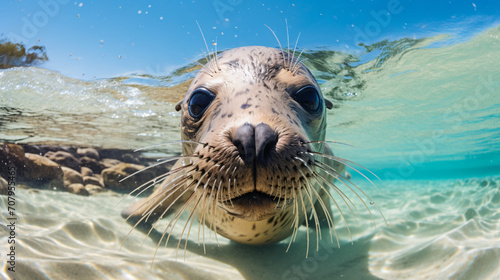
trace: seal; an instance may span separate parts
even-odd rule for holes
[[[149,197],[135,203],[122,211],[122,216],[134,220],[136,226],[142,222],[160,219],[166,215],[173,214],[165,232],[176,225],[182,212],[189,211],[190,215],[183,228],[181,239],[186,232],[188,239],[194,217],[217,234],[237,242],[249,244],[265,244],[277,242],[291,236],[290,244],[302,224],[316,228],[316,235],[322,224],[334,230],[333,217],[330,205],[332,201],[340,209],[329,189],[348,205],[353,201],[333,182],[338,179],[363,201],[350,184],[349,178],[342,175],[346,164],[352,167],[353,163],[334,156],[325,138],[326,120],[326,110],[333,107],[331,102],[325,99],[316,80],[304,64],[294,55],[275,48],[253,46],[232,49],[212,58],[199,72],[193,80],[183,100],[177,104],[176,110],[181,111],[182,155],[170,171],[158,178],[163,180]]]

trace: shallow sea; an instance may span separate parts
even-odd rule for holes
[[[195,239],[189,240],[187,250],[177,248],[177,239],[166,248],[160,246],[153,263],[152,257],[165,223],[159,225],[150,239],[136,230],[123,242],[130,229],[120,216],[120,210],[134,199],[124,195],[108,193],[85,197],[47,190],[21,189],[16,194],[19,219],[17,229],[18,279],[155,279],[169,275],[169,279],[413,279],[500,279],[500,156],[500,27],[494,27],[465,40],[455,41],[445,34],[422,39],[402,39],[372,44],[361,57],[327,48],[304,53],[305,61],[321,84],[323,94],[334,103],[336,109],[329,111],[327,139],[355,146],[333,145],[335,154],[363,165],[379,176],[379,180],[361,169],[378,187],[373,186],[353,169],[353,181],[375,200],[388,223],[374,210],[374,222],[361,203],[356,220],[348,214],[345,222],[334,207],[340,249],[325,229],[317,248],[305,258],[306,228],[302,227],[290,250],[285,253],[288,241],[270,246],[256,247],[234,244],[219,237],[219,247],[213,235],[207,236],[205,252]],[[179,137],[179,115],[172,107],[182,97],[190,80],[197,72],[188,66],[167,76],[136,75],[91,81],[75,80],[45,69],[28,67],[0,70],[0,142],[72,145],[108,148],[134,149],[175,140]],[[0,251],[2,256],[7,255],[6,196],[0,198]],[[145,155],[169,155],[180,151],[175,147],[160,150],[150,149]],[[5,258],[1,257],[1,277],[7,278]],[[316,240],[313,233],[311,243],[316,248]],[[351,241],[346,222],[352,234]]]

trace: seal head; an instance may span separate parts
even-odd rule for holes
[[[177,106],[181,113],[181,126],[184,158],[180,159],[162,185],[140,206],[136,205],[124,211],[124,215],[142,215],[146,212],[164,213],[173,210],[180,211],[189,210],[199,221],[225,237],[242,243],[259,244],[276,242],[292,235],[303,222],[307,223],[307,215],[312,213],[317,225],[321,220],[333,223],[326,187],[343,169],[343,165],[332,161],[327,157],[318,155],[332,155],[325,142],[326,110],[332,104],[323,97],[317,82],[309,70],[291,54],[272,48],[254,46],[231,49],[206,64],[193,80],[184,98]]]

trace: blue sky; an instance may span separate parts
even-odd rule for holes
[[[327,47],[356,53],[362,50],[355,45],[360,42],[368,43],[388,39],[411,37],[419,38],[435,34],[448,33],[459,38],[467,37],[498,23],[500,4],[498,0],[446,1],[411,1],[405,0],[363,1],[257,1],[245,0],[173,1],[93,1],[43,0],[35,1],[3,0],[0,9],[0,37],[21,41],[28,46],[37,43],[46,46],[50,61],[42,66],[68,76],[82,79],[107,78],[135,72],[144,72],[161,75],[189,62],[183,58],[197,59],[205,47],[196,22],[200,23],[209,44],[216,38],[220,49],[249,45],[277,46],[276,40],[265,24],[274,29],[282,42],[286,42],[285,18],[287,19],[291,43],[301,34],[299,47],[308,49]]]

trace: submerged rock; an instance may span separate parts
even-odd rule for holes
[[[80,172],[81,168],[81,161],[74,157],[71,153],[63,151],[59,151],[55,152],[50,151],[45,154],[45,157],[63,166],[65,166]]]
[[[73,169],[66,167],[63,166],[62,168],[64,175],[63,179],[64,181],[64,186],[67,187],[72,184],[83,184],[84,182],[82,175],[78,172]]]
[[[63,172],[60,166],[56,163],[45,157],[36,154],[26,153],[25,156],[24,165],[22,171],[23,176],[21,179],[29,182],[33,182],[41,184],[48,183],[50,184],[50,188],[54,189],[54,188],[58,189],[63,187]]]
[[[23,147],[15,144],[6,144],[4,145],[0,145],[0,176],[6,178],[9,176],[9,172],[14,166],[16,173],[20,172],[23,167],[24,163],[24,151]],[[22,175],[21,173],[17,175]]]
[[[86,157],[91,158],[97,160],[101,159],[100,158],[99,152],[96,149],[92,148],[78,148],[77,150],[77,154],[81,157]]]
[[[154,178],[156,173],[150,170],[146,170],[142,171],[128,179],[122,182],[119,181],[130,175],[145,168],[145,166],[135,164],[125,163],[121,163],[115,166],[102,170],[102,176],[105,187],[118,191],[125,192],[129,192],[141,185]]]
[[[103,158],[100,163],[105,167],[103,168],[110,168],[114,166],[118,165],[123,162],[120,161],[120,160],[109,158]]]
[[[144,183],[152,179],[159,174],[164,174],[171,167],[170,163],[162,165],[140,172],[124,182],[119,181],[133,173],[143,169],[149,164],[157,163],[154,158],[142,158],[140,153],[135,153],[129,150],[114,149],[82,148],[70,146],[46,145],[31,145],[1,144],[0,149],[0,176],[7,179],[10,170],[15,170],[16,183],[36,188],[46,188],[56,190],[62,190],[82,195],[94,194],[109,189],[121,192],[129,192]],[[1,187],[5,187],[5,180],[0,181]]]
[[[123,153],[122,158],[123,162],[136,164],[140,164],[141,163],[140,160],[137,155],[132,154],[128,153],[124,154]]]
[[[24,157],[25,152],[23,147],[19,145],[13,144],[6,144],[5,146],[11,156],[11,157],[15,158],[15,161],[21,161]]]
[[[66,191],[70,192],[71,193],[85,196],[89,196],[89,192],[86,189],[83,184],[75,183],[77,184],[71,184],[65,187]]]
[[[0,195],[7,195],[8,193],[8,183],[4,178],[0,177]]]
[[[86,185],[94,185],[102,187],[104,186],[103,182],[96,177],[92,176],[84,176],[83,179],[83,184]]]
[[[88,185],[85,185],[85,189],[92,195],[105,191],[107,190],[102,187],[97,185],[90,184],[86,184]]]
[[[93,176],[94,174],[94,173],[90,168],[83,166],[81,168],[81,174],[83,177],[88,176]]]
[[[92,172],[96,174],[100,174],[103,169],[107,167],[106,166],[100,162],[95,159],[88,157],[85,156],[80,158],[81,165],[82,169],[84,167],[89,168]]]

